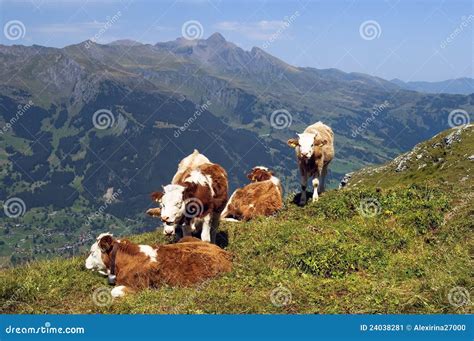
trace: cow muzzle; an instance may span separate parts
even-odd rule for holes
[[[171,236],[175,234],[175,226],[165,222],[164,226],[163,227],[163,234],[168,235],[166,236]]]

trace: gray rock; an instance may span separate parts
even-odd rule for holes
[[[345,174],[341,181],[340,180],[339,189],[340,189],[346,186],[351,178],[353,174],[353,172],[352,172]]]

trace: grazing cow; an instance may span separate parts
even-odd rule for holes
[[[116,240],[111,234],[107,233],[99,236],[91,248],[91,252],[86,261],[86,268],[107,272],[110,284],[116,284],[111,293],[113,297],[119,297],[127,293],[147,288],[157,288],[164,285],[177,286],[187,286],[199,283],[223,273],[231,271],[232,265],[232,258],[230,254],[217,246],[192,237],[185,237],[175,244],[151,246],[147,245],[138,245],[126,240]]]
[[[282,190],[279,179],[274,176],[272,172],[265,167],[258,166],[253,168],[247,176],[252,182],[244,187],[236,190],[230,198],[224,210],[221,215],[222,218],[231,221],[235,219],[247,221],[258,216],[269,216],[275,213],[283,207]]]
[[[201,230],[201,240],[209,242],[215,242],[215,238],[219,221],[220,215],[226,204],[228,187],[226,171],[219,165],[210,163],[205,163],[193,169],[188,169],[182,173],[176,183],[165,186],[163,192],[156,192],[156,196],[160,198],[161,204],[161,218],[165,225],[165,233],[170,234],[175,233],[175,227],[179,225],[183,227],[183,235],[186,236],[197,230]]]
[[[183,176],[189,172],[189,170],[192,170],[203,164],[207,163],[211,163],[207,157],[202,154],[196,149],[194,149],[193,153],[182,159],[178,165],[178,168],[172,180],[171,184],[176,184],[181,181]],[[153,217],[161,217],[161,207],[154,207],[156,208],[149,208],[145,213]],[[151,197],[153,202],[161,206],[161,198],[163,194],[162,192],[152,192]],[[163,229],[163,233],[168,235],[170,234],[174,234],[176,227],[174,224],[170,225],[165,224]]]
[[[300,172],[301,176],[300,181],[302,191],[300,199],[300,205],[306,204],[306,190],[308,178],[313,177],[312,183],[313,187],[313,201],[318,200],[320,193],[324,192],[325,188],[325,178],[327,174],[329,164],[334,157],[334,134],[331,128],[321,122],[316,123],[307,127],[302,134],[298,134],[298,138],[289,139],[287,143],[290,147],[295,148]]]

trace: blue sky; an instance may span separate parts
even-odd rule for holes
[[[188,0],[181,1],[121,0],[60,0],[0,0],[1,44],[17,44],[61,47],[95,37],[100,44],[119,39],[132,39],[147,43],[172,40],[182,35],[183,24],[191,20],[197,20],[202,27],[201,33],[204,39],[216,31],[222,33],[226,39],[246,49],[257,46],[293,65],[321,68],[337,68],[347,72],[361,72],[390,79],[435,81],[460,77],[473,77],[474,61],[474,2],[469,0],[423,1],[404,0],[354,1],[330,0],[322,1],[262,1]],[[7,39],[5,31],[7,24],[17,20],[23,24],[24,30],[16,40]],[[104,31],[104,25],[115,17],[115,21]]]

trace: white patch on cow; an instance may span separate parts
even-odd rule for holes
[[[266,171],[270,171],[269,170],[267,167],[263,166],[257,166],[253,168],[256,169],[261,169]]]
[[[185,180],[185,182],[190,182],[198,184],[202,186],[204,186],[208,185],[208,179],[204,174],[197,170],[193,170],[190,174]]]
[[[102,253],[100,249],[97,240],[91,247],[89,256],[86,260],[85,265],[86,269],[93,270],[91,269],[96,269],[100,271],[106,269],[106,267],[102,260]]]
[[[271,182],[278,187],[280,185],[280,181],[277,177],[273,176],[270,179]]]
[[[231,222],[240,222],[242,221],[232,218],[224,218],[224,221]]]
[[[111,296],[115,298],[122,297],[126,294],[125,291],[126,286],[121,285],[121,286],[114,287],[111,291]]]
[[[222,217],[226,218],[225,217],[228,213],[228,208],[229,206],[232,202],[233,198],[235,195],[237,191],[237,190],[233,192],[224,209],[222,213],[221,212],[221,217]]]
[[[185,186],[171,184],[164,187],[164,194],[162,198],[161,217],[166,223],[172,224],[180,217],[184,214],[185,206],[183,200],[183,193],[185,189]]]
[[[188,182],[195,183],[202,186],[208,186],[211,192],[213,198],[215,194],[212,187],[212,179],[209,175],[205,175],[201,172],[197,170],[193,170],[190,174],[185,180],[185,182]]]
[[[311,133],[301,133],[303,134],[298,134],[299,140],[300,153],[306,157],[309,158],[312,156],[313,152],[314,140],[316,135]]]
[[[157,254],[156,250],[152,247],[148,245],[139,245],[140,251],[146,255],[150,257],[150,259],[152,262],[156,262],[157,260]]]

